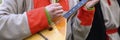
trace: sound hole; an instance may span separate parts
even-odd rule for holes
[[[51,27],[49,27],[48,30],[51,31],[54,29]]]

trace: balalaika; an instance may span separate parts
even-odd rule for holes
[[[84,6],[84,4],[89,0],[81,0],[78,4],[73,7],[72,9],[62,16],[58,18],[53,19],[54,24],[52,24],[53,29],[52,30],[48,30],[48,29],[42,31],[29,37],[24,39],[25,40],[65,40],[66,38],[66,30],[67,24],[67,20],[71,15],[76,14],[74,12],[76,11],[83,6]]]

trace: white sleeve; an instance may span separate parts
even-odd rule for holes
[[[0,6],[0,40],[21,40],[26,37],[30,35],[31,35],[29,28],[27,19],[26,12],[23,12],[23,3],[22,5],[23,1],[24,0],[2,0],[2,4]]]
[[[87,26],[81,25],[80,26],[81,21],[76,17],[68,21],[67,32],[67,40],[73,40],[71,39],[78,40],[86,40],[87,37],[90,31],[92,25]]]

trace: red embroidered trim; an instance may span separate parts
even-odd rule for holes
[[[109,6],[111,6],[111,1],[109,0],[107,0]]]
[[[114,29],[110,29],[106,30],[107,35],[108,34],[112,34],[118,32],[118,29],[116,28]]]

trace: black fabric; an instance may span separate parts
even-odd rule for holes
[[[118,32],[120,36],[120,27],[119,25]],[[120,0],[117,0],[119,4],[119,8],[120,6]]]
[[[118,29],[119,37],[120,35],[120,25]]]
[[[119,4],[120,7],[120,0],[117,0]]]
[[[104,23],[103,16],[101,9],[100,3],[99,3],[95,5],[96,9],[95,13],[92,27],[90,32],[86,40],[106,40],[106,34],[105,30],[106,30]]]

